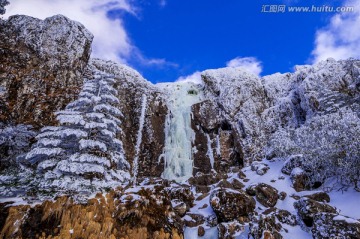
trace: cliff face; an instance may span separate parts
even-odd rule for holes
[[[5,21],[0,19],[0,52],[1,56],[0,63],[1,121],[16,124],[30,124],[38,128],[42,126],[56,124],[54,112],[65,107],[70,102],[76,98],[82,85],[82,76],[91,52],[92,34],[79,23],[70,20],[62,16],[57,16],[43,20],[44,21],[26,16],[14,16]]]
[[[288,238],[297,233],[303,238],[327,238],[347,233],[345,238],[358,238],[360,215],[350,214],[339,215],[337,197],[330,189],[352,188],[356,198],[359,185],[360,118],[360,64],[358,60],[335,61],[331,59],[312,66],[299,66],[294,73],[276,74],[260,78],[236,67],[203,71],[201,82],[176,82],[153,85],[130,67],[99,59],[90,59],[92,35],[80,24],[60,15],[41,20],[25,16],[14,16],[6,20],[0,20],[0,233],[3,238],[199,238],[235,238],[250,235],[254,238]],[[327,191],[314,193],[313,189]]]

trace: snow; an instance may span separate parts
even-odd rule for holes
[[[102,113],[106,113],[111,114],[117,116],[123,116],[123,115],[120,110],[110,105],[104,104],[99,104],[94,107],[94,111],[97,112]]]
[[[105,94],[107,95],[102,95],[101,97],[105,102],[115,104],[119,104],[120,102],[118,98],[111,94]]]
[[[85,125],[85,129],[103,129],[107,128],[107,125],[104,123],[91,122],[87,122]]]
[[[87,118],[89,118],[91,120],[99,120],[104,118],[105,116],[104,114],[100,113],[89,113],[85,114]]]
[[[108,151],[106,145],[102,142],[94,140],[87,140],[83,139],[79,141],[80,145],[80,150],[87,149],[99,149],[104,152]]]
[[[81,115],[71,114],[66,115],[60,114],[58,114],[57,119],[60,123],[61,124],[76,124],[83,125],[86,123]]]
[[[331,199],[331,200],[329,204],[335,207],[339,210],[340,214],[343,215],[356,219],[360,220],[360,210],[353,210],[359,207],[360,193],[360,192],[357,191],[353,189],[349,189],[345,191],[335,190],[334,190],[328,193]]]
[[[95,163],[100,165],[104,165],[105,166],[110,167],[110,163],[108,159],[104,157],[100,157],[90,154],[78,154],[78,153],[71,156],[70,155],[69,161],[73,162],[77,162],[82,163],[82,162],[89,163]]]
[[[51,160],[46,160],[40,163],[39,162],[38,169],[40,171],[46,170],[52,168],[56,166],[58,162],[57,160],[49,159]]]
[[[87,132],[84,131],[79,129],[61,129],[57,131],[45,132],[38,135],[35,137],[38,139],[50,137],[65,138],[65,137],[74,136],[78,138],[86,137],[88,136]]]
[[[61,161],[57,164],[56,168],[62,172],[66,173],[70,173],[74,174],[79,175],[86,173],[98,173],[103,174],[104,172],[104,168],[101,166],[94,164],[88,163],[84,163],[70,162],[63,160],[65,161]]]
[[[61,141],[62,140],[57,139],[53,139],[43,138],[37,141],[36,145],[42,147],[47,147],[51,146],[52,147],[56,147],[60,145]]]
[[[64,152],[64,150],[60,148],[34,148],[27,154],[25,158],[28,160],[33,159],[40,156],[44,156],[53,157],[59,155]]]
[[[340,221],[344,221],[351,224],[356,224],[354,223],[360,224],[360,221],[358,220],[357,220],[347,217],[340,215],[338,215],[334,217],[333,220]]]
[[[304,170],[298,167],[297,167],[293,169],[291,173],[291,176],[299,175],[303,173],[304,171]]]

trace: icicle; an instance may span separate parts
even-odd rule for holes
[[[216,154],[219,156],[221,156],[221,151],[220,142],[220,138],[219,134],[217,134],[216,139]]]
[[[211,167],[214,168],[214,158],[213,151],[211,145],[211,140],[209,134],[206,134],[207,140],[207,156],[209,157],[210,161]]]
[[[141,113],[139,123],[139,128],[138,132],[136,145],[135,150],[135,156],[133,164],[133,170],[134,184],[136,184],[138,171],[138,161],[140,150],[141,143],[142,139],[142,134],[144,125],[146,109],[147,107],[147,97],[144,93],[142,96],[142,98]]]

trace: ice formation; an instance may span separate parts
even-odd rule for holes
[[[192,145],[195,135],[191,127],[191,106],[196,103],[200,102],[202,99],[202,85],[198,85],[192,82],[187,81],[171,83],[162,85],[167,93],[168,113],[165,124],[165,144],[163,156],[165,160],[165,168],[162,176],[167,179],[179,181],[183,181],[191,177],[193,168]]]

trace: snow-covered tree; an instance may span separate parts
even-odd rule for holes
[[[0,169],[9,167],[10,166],[16,166],[15,160],[17,156],[24,153],[29,150],[32,141],[36,135],[31,126],[23,125],[18,125],[14,126],[10,125],[5,126],[0,124]]]
[[[0,15],[5,14],[6,11],[5,6],[9,4],[10,3],[6,0],[0,0]]]
[[[44,175],[45,181],[40,183],[42,188],[54,187],[65,189],[72,189],[76,190],[80,187],[93,187],[98,188],[104,186],[111,186],[110,182],[117,182],[125,180],[128,176],[126,172],[130,168],[128,163],[125,159],[122,143],[119,139],[122,133],[120,126],[122,114],[118,107],[120,102],[116,96],[118,92],[113,86],[116,81],[111,77],[97,72],[94,79],[87,79],[77,100],[71,103],[62,111],[56,113],[60,126],[56,127],[46,127],[42,129],[40,134],[36,137],[38,141],[27,155],[26,160],[37,167],[37,170]]]
[[[302,154],[304,159],[303,166],[309,172],[309,177],[313,183],[317,181],[321,182],[328,178],[335,176],[342,184],[350,185],[351,184],[358,188],[360,181],[360,120],[357,114],[351,110],[342,109],[337,112],[313,117],[310,121],[299,128],[295,129],[286,129],[278,130],[272,137],[269,143],[269,150],[272,150],[275,155],[279,157],[285,157],[297,154]]]

